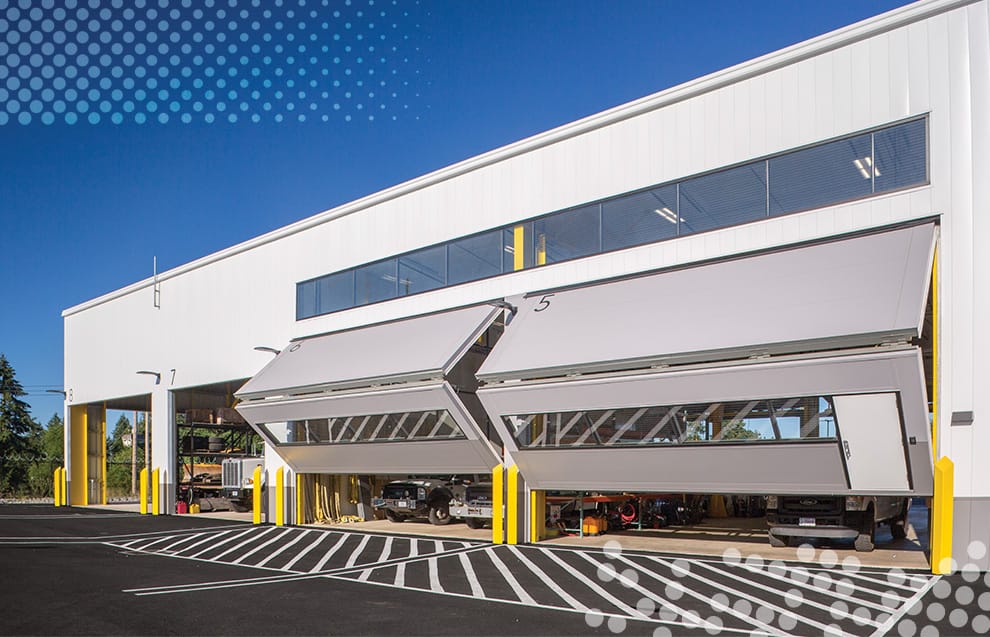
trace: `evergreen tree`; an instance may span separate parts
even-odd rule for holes
[[[44,430],[40,437],[38,448],[39,455],[30,468],[28,477],[29,493],[33,496],[43,497],[53,495],[53,473],[56,468],[64,465],[63,457],[64,449],[64,428],[63,421],[58,413],[54,413],[45,426]]]
[[[17,379],[13,368],[4,355],[0,353],[0,493],[11,493],[17,491],[23,491],[26,487],[29,463],[37,457],[40,430],[40,425],[30,416],[28,404],[20,398],[27,394]]]

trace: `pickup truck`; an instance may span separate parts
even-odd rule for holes
[[[893,538],[900,539],[906,538],[906,525],[910,502],[907,498],[884,496],[812,496],[772,495],[767,497],[768,540],[772,547],[785,547],[791,538],[838,538],[853,539],[856,551],[868,552],[874,550],[876,529],[879,524],[889,524]]]
[[[384,511],[387,519],[392,522],[402,522],[411,517],[427,517],[433,525],[447,525],[451,520],[451,500],[463,501],[466,487],[459,480],[445,480],[430,478],[392,481],[383,487],[381,497],[373,500],[373,508]]]
[[[491,482],[482,482],[467,486],[462,499],[453,498],[450,503],[450,511],[451,517],[462,518],[468,527],[474,529],[481,529],[486,522],[490,522],[493,516],[493,486]]]

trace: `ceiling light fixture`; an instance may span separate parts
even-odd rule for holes
[[[858,158],[852,161],[853,163],[864,179],[871,179],[871,171],[873,177],[877,177],[881,175],[880,171],[874,166],[871,157],[868,156],[861,159]]]
[[[663,218],[671,223],[675,224],[679,221],[684,223],[684,218],[680,218],[668,207],[664,207],[659,209],[655,209],[654,211]]]

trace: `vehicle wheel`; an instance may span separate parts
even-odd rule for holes
[[[389,509],[385,509],[385,515],[387,520],[394,523],[401,523],[405,521],[406,517],[393,511]]]
[[[874,511],[872,506],[866,512],[861,530],[854,543],[855,550],[859,552],[869,552],[874,550],[875,546],[876,523]]]
[[[484,527],[484,520],[481,518],[469,517],[465,519],[465,523],[469,528],[474,529],[480,529]]]
[[[236,501],[231,500],[230,503],[231,509],[235,512],[241,513],[245,513],[251,511],[253,507],[247,506],[246,507],[243,503]]]
[[[890,525],[891,533],[893,538],[899,540],[905,539],[907,535],[907,511],[904,514],[890,521]]]
[[[435,505],[430,507],[429,512],[429,521],[434,525],[442,526],[450,523],[451,519],[448,505],[444,504],[440,505]]]
[[[778,536],[771,532],[768,532],[768,537],[769,543],[772,547],[777,548],[782,548],[788,546],[788,540],[787,536]]]

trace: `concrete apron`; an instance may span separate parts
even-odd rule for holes
[[[729,548],[739,551],[742,559],[756,555],[764,560],[807,561],[808,552],[797,547],[773,548],[768,544],[766,518],[725,518],[707,520],[700,525],[637,530],[615,531],[597,536],[565,536],[544,540],[541,544],[584,547],[603,547],[610,541],[618,541],[623,549],[692,555],[722,557]],[[886,524],[879,527],[876,536],[876,549],[871,552],[856,552],[850,541],[815,539],[808,542],[815,548],[813,561],[819,559],[821,551],[827,549],[834,551],[839,562],[850,556],[855,556],[863,566],[929,570],[928,543],[928,510],[924,507],[913,506],[910,513],[907,539],[894,541]]]

